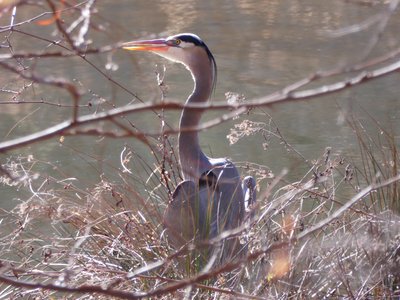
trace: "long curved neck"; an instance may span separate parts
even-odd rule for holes
[[[208,157],[204,154],[200,147],[198,133],[197,131],[181,131],[178,138],[179,148],[179,155],[184,179],[189,180],[198,180],[201,174],[211,167]],[[208,101],[212,92],[214,71],[211,63],[201,64],[200,63],[193,66],[188,66],[194,80],[194,90],[187,100],[185,104],[196,103],[203,103]],[[199,125],[203,111],[184,108],[181,115],[180,124],[180,129],[187,129],[195,127]]]

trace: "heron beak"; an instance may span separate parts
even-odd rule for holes
[[[123,43],[121,47],[126,50],[135,51],[167,51],[169,47],[165,39],[155,39],[151,40],[148,40],[134,41]]]

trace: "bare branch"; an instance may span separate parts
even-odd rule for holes
[[[0,277],[0,281],[4,283],[18,287],[29,289],[40,289],[57,291],[62,292],[75,293],[86,293],[90,294],[95,293],[117,298],[126,299],[143,299],[144,297],[140,294],[129,292],[125,292],[120,290],[106,289],[100,286],[88,285],[84,285],[77,287],[69,287],[56,284],[47,284],[27,282],[20,280],[10,279],[12,278],[2,275]]]
[[[50,77],[41,77],[34,74],[26,70],[22,70],[8,63],[0,61],[0,66],[19,75],[20,76],[25,79],[31,80],[37,83],[54,86],[59,88],[63,88],[69,92],[73,99],[76,106],[80,97],[80,94],[76,86],[72,83],[64,79],[58,79]],[[76,118],[76,114],[74,114],[74,119]]]
[[[370,185],[362,190],[354,196],[341,207],[335,211],[332,215],[316,224],[312,227],[305,231],[299,234],[297,237],[299,240],[311,234],[325,226],[331,222],[336,219],[350,208],[356,203],[372,192],[383,187],[390,185],[400,180],[400,174],[380,183],[375,183]]]
[[[167,101],[159,103],[135,104],[112,110],[92,116],[76,117],[72,123],[68,121],[34,134],[11,141],[0,143],[0,152],[4,152],[41,140],[47,139],[61,133],[66,134],[66,130],[76,126],[95,122],[120,116],[130,113],[134,113],[146,111],[153,111],[161,109],[166,110],[180,110],[184,108],[189,108],[194,110],[217,109],[232,109],[230,113],[194,128],[182,128],[181,131],[191,131],[202,130],[214,126],[230,119],[246,111],[251,107],[262,107],[284,102],[299,101],[335,93],[356,85],[362,84],[378,78],[392,74],[400,69],[400,61],[369,71],[362,71],[357,75],[347,79],[330,84],[306,90],[295,91],[300,87],[324,76],[332,76],[335,72],[326,72],[326,75],[321,75],[315,74],[268,96],[246,102],[246,103],[227,104],[224,102],[218,102],[202,104],[194,104],[186,105],[179,102]],[[29,73],[24,73],[20,75],[28,79],[43,83],[65,88],[70,92],[74,99],[80,96],[74,85],[63,80],[57,80],[49,78],[40,78]],[[16,73],[20,73],[18,69],[4,62],[0,62],[0,65]],[[176,130],[165,130],[164,134],[171,134],[180,132]],[[143,136],[152,135],[150,136],[158,135],[161,133],[143,133]],[[375,59],[375,62],[382,62],[383,58],[379,59]],[[385,56],[386,59],[392,55]]]
[[[69,33],[65,30],[59,17],[58,18],[59,13],[57,10],[56,6],[54,4],[51,0],[46,0],[49,6],[52,11],[56,24],[58,29],[62,35],[66,40],[69,45],[74,51],[79,52],[78,48],[76,47],[74,42]]]
[[[8,54],[0,54],[0,60],[15,59],[41,58],[58,57],[62,58],[79,56],[83,56],[87,55],[92,54],[104,53],[116,50],[121,47],[119,42],[118,44],[110,45],[94,48],[85,49],[84,51],[74,52],[69,50],[64,52],[62,51],[50,51],[28,52],[16,52]],[[15,32],[20,32],[19,30]],[[69,48],[64,48],[67,49]]]

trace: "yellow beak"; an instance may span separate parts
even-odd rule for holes
[[[126,50],[135,51],[167,51],[169,47],[165,39],[155,39],[151,40],[146,40],[134,41],[123,43],[121,47]]]

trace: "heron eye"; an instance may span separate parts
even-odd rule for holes
[[[175,45],[180,45],[181,44],[181,40],[179,39],[177,39],[174,41]]]

